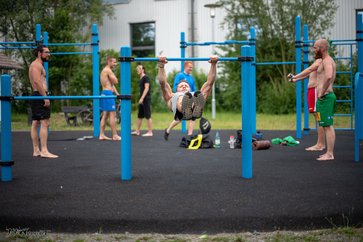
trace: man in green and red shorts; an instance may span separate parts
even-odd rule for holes
[[[317,72],[318,85],[317,88],[317,95],[318,99],[316,104],[316,108],[317,118],[319,125],[324,128],[325,135],[327,148],[326,152],[318,157],[317,160],[334,160],[334,155],[335,135],[335,131],[333,125],[333,119],[336,101],[336,97],[333,91],[333,86],[336,75],[336,66],[335,62],[332,57],[329,56],[328,52],[329,44],[327,40],[323,39],[318,39],[314,44],[314,54],[316,58],[322,58],[322,64],[318,67]]]

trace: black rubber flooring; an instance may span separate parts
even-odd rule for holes
[[[32,147],[29,132],[13,132],[13,181],[0,184],[0,229],[13,228],[28,228],[32,230],[46,230],[54,232],[116,232],[203,233],[262,231],[281,229],[299,230],[363,224],[363,153],[361,145],[361,163],[354,162],[354,133],[350,131],[336,131],[335,161],[316,161],[316,157],[322,152],[307,152],[303,149],[316,141],[316,135],[314,131],[300,140],[300,145],[293,147],[274,145],[268,150],[253,151],[253,179],[241,179],[241,149],[230,149],[227,142],[229,135],[235,135],[236,131],[220,131],[222,142],[221,149],[189,150],[177,147],[183,135],[179,130],[171,134],[169,141],[164,141],[162,131],[154,131],[154,137],[132,137],[132,169],[133,179],[128,182],[120,181],[120,142],[102,141],[96,139],[76,140],[82,137],[92,135],[92,132],[60,132],[52,131],[49,137],[49,150],[60,155],[59,159],[32,158]],[[294,131],[262,131],[265,139],[295,135]],[[210,134],[214,137],[214,131]]]

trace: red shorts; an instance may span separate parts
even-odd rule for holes
[[[316,103],[317,97],[316,88],[314,87],[310,88],[308,88],[308,92],[307,96],[308,106],[309,113],[315,113],[316,111]]]

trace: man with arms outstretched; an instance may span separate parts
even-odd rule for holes
[[[315,42],[314,47],[314,53],[317,58],[322,58],[322,64],[318,67],[317,72],[317,79],[318,83],[317,90],[317,113],[319,125],[323,127],[326,137],[327,150],[324,154],[319,156],[316,160],[334,160],[334,147],[336,138],[334,129],[333,124],[333,119],[335,108],[336,101],[336,97],[333,91],[333,85],[335,80],[336,74],[336,66],[335,62],[328,52],[329,44],[326,39],[320,39]]]
[[[298,74],[296,75],[289,74],[288,78],[293,82],[297,82],[298,81],[306,78],[309,77],[308,86],[308,91],[307,95],[308,107],[309,113],[313,114],[316,122],[318,121],[317,116],[316,110],[317,94],[317,88],[318,84],[317,75],[317,71],[318,67],[322,64],[322,59],[317,57],[314,53],[315,60],[313,64]],[[305,149],[308,151],[321,151],[325,149],[325,137],[324,128],[320,126],[319,125],[317,130],[318,136],[317,143],[314,145],[307,148]]]
[[[209,61],[211,64],[207,79],[199,91],[191,93],[189,84],[185,81],[181,81],[177,86],[176,92],[174,94],[168,82],[164,67],[167,62],[167,58],[160,55],[158,63],[158,73],[157,78],[160,84],[163,97],[166,103],[168,108],[174,113],[174,120],[188,120],[200,118],[202,115],[205,102],[209,96],[216,79],[216,65],[218,61],[218,56],[211,56]]]

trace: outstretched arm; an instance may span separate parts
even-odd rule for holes
[[[288,76],[288,77],[292,82],[296,82],[303,79],[307,78],[312,72],[316,71],[321,64],[322,63],[322,59],[320,58],[321,59],[316,59],[313,64],[298,74],[296,75]]]
[[[206,100],[209,96],[216,79],[216,72],[217,68],[216,65],[218,61],[218,56],[214,55],[210,57],[209,63],[211,63],[210,69],[207,78],[207,80],[203,85],[200,90]]]
[[[167,77],[165,71],[164,66],[167,62],[166,58],[165,56],[161,56],[159,57],[158,66],[158,70],[157,79],[158,79],[165,102],[168,102],[171,98],[173,94],[170,86],[167,80]]]

